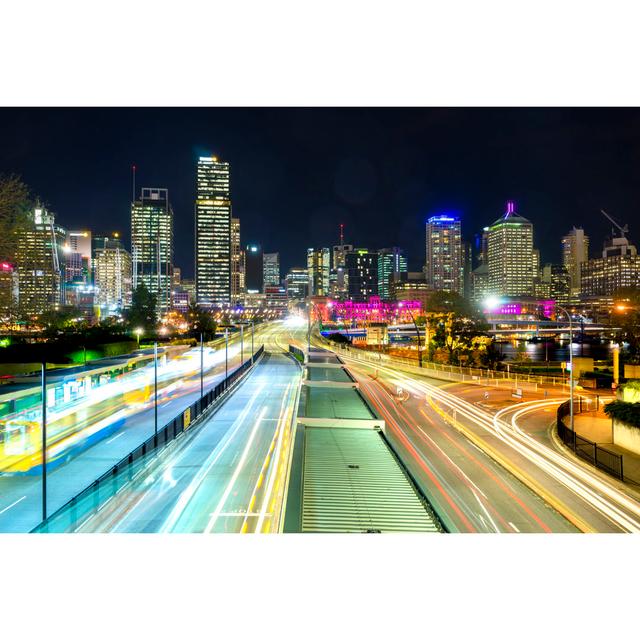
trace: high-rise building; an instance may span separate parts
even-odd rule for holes
[[[307,266],[309,282],[309,296],[325,296],[329,295],[330,256],[330,252],[328,248],[323,248],[317,249],[309,248],[307,251]]]
[[[447,215],[437,215],[428,219],[426,225],[426,254],[425,271],[427,282],[436,290],[448,291],[463,294],[464,276],[464,267],[462,249],[461,222],[459,216]]]
[[[547,264],[542,268],[540,280],[541,286],[535,291],[536,297],[547,297],[560,304],[566,304],[569,302],[571,293],[571,277],[565,264]]]
[[[371,296],[378,296],[378,253],[364,248],[357,248],[346,255],[346,261],[345,268],[346,272],[347,294],[349,299],[355,302],[367,302]]]
[[[589,259],[589,238],[582,228],[573,227],[571,231],[562,238],[562,261],[568,272],[571,278],[571,294],[579,294],[581,287],[581,264],[585,262]]]
[[[533,271],[533,226],[531,222],[515,212],[515,206],[513,201],[508,201],[507,206],[507,211],[489,227],[488,238],[488,259],[489,281],[488,286],[490,295],[501,296],[532,296],[534,276]]]
[[[482,232],[475,235],[474,240],[474,252],[475,258],[474,263],[476,267],[482,264],[486,264],[488,259],[488,237],[489,227],[484,227]]]
[[[91,284],[92,263],[92,238],[91,231],[87,230],[71,230],[67,232],[67,241],[64,248],[65,256],[65,282],[81,282],[85,284]]]
[[[640,257],[635,246],[630,244],[625,236],[611,238],[605,245],[601,258],[595,258],[581,263],[581,295],[586,297],[605,296],[611,296],[619,289],[625,287],[640,288]]]
[[[383,301],[387,301],[391,299],[391,293],[390,289],[391,283],[394,279],[399,279],[401,273],[406,273],[408,270],[406,257],[403,250],[397,247],[378,250],[378,295]]]
[[[266,287],[280,287],[281,284],[280,279],[280,270],[279,253],[263,253],[263,289],[266,293]]]
[[[140,198],[132,204],[131,217],[131,241],[133,265],[133,289],[143,283],[150,292],[156,296],[158,313],[163,313],[170,309],[171,301],[171,288],[173,273],[173,211],[169,201],[168,190],[163,188],[142,188]]]
[[[240,222],[240,218],[232,218],[231,223],[231,299],[232,303],[236,303],[241,300],[245,292],[245,272],[244,257],[241,245]]]
[[[102,315],[113,315],[130,306],[132,293],[133,267],[131,255],[124,247],[119,234],[114,234],[110,236],[101,236],[95,239],[93,250],[93,275],[95,295],[95,305],[99,307]]]
[[[287,293],[287,297],[290,299],[303,300],[308,296],[309,280],[309,273],[307,269],[301,268],[291,268],[285,278],[285,286]]]
[[[181,285],[181,277],[182,275],[181,268],[174,265],[173,269],[172,282],[172,286],[175,287],[180,287]]]
[[[30,215],[30,225],[21,232],[16,252],[15,267],[18,273],[18,303],[20,311],[27,314],[38,314],[64,304],[64,248],[67,238],[66,232],[61,226],[56,224],[54,215],[38,205]]]
[[[244,254],[245,284],[247,293],[262,293],[264,290],[264,268],[263,251],[261,246],[256,244],[251,244],[246,247]]]
[[[197,188],[195,212],[195,275],[197,304],[205,308],[220,307],[231,303],[232,235],[230,185],[230,172],[229,163],[220,161],[215,157],[200,157],[197,166]]]

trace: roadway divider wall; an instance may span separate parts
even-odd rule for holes
[[[194,428],[215,407],[219,405],[261,358],[265,347],[261,346],[252,357],[247,360],[213,388],[175,417],[101,476],[52,514],[32,531],[32,533],[56,533],[69,531],[80,519],[85,520],[90,514],[95,512],[125,484],[130,481],[142,465],[147,463],[154,457],[169,443],[184,433]]]
[[[570,414],[570,401],[566,401],[557,408],[557,430],[560,440],[566,445],[572,449],[575,455],[618,479],[623,480],[623,457],[602,447],[596,443],[579,435],[564,423],[564,418]],[[578,402],[574,402],[574,415],[581,413],[583,408],[582,397]],[[590,404],[587,410],[591,410]]]

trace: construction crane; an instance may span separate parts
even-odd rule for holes
[[[605,211],[601,208],[601,213],[619,230],[621,238],[625,238],[625,234],[629,231],[628,227],[625,223],[624,227],[622,227]],[[612,228],[612,235],[615,235],[615,232]]]

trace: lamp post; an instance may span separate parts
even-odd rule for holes
[[[569,359],[570,375],[569,379],[570,389],[570,420],[571,430],[574,431],[574,380],[573,357],[572,350],[573,330],[572,319],[570,313],[566,309],[561,306],[556,304],[556,308],[563,312],[567,317],[569,321],[569,332],[570,336],[569,345]]]
[[[47,517],[47,473],[46,469],[47,461],[47,446],[46,423],[47,418],[46,413],[46,362],[43,362],[41,379],[42,395],[42,520],[45,521]]]
[[[228,376],[228,328],[225,328],[225,382]]]
[[[309,359],[310,349],[311,327],[311,310],[313,303],[309,300],[308,305],[307,303],[308,309],[308,341],[307,360]]]
[[[156,341],[154,344],[154,443],[157,447],[158,420],[158,381],[157,372],[158,350],[158,345]]]
[[[241,340],[241,361],[240,363],[242,366],[243,362],[243,331],[244,325],[241,324],[240,326]]]
[[[418,359],[419,367],[422,367],[421,348],[421,342],[419,330],[417,324],[413,315],[409,307],[405,307],[410,316],[414,325],[417,337],[418,345]],[[404,306],[402,302],[397,304],[400,308]]]
[[[204,394],[203,388],[204,390],[203,367],[203,332],[200,335],[200,375],[201,399]]]
[[[253,366],[254,360],[254,322],[252,319],[251,324],[251,362]]]
[[[133,330],[136,336],[137,340],[137,347],[139,350],[140,346],[140,337],[143,332],[143,329],[139,327]]]

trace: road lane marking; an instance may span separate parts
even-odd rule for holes
[[[508,523],[516,532],[520,533],[520,531],[516,526],[516,525],[509,521]]]
[[[109,444],[115,440],[125,434],[123,433],[125,432],[121,432],[121,433],[116,435],[116,436],[112,438],[107,441],[107,444]]]
[[[23,496],[17,500],[0,511],[0,515],[7,511],[18,504],[19,503],[26,498],[26,494],[25,496]]]

